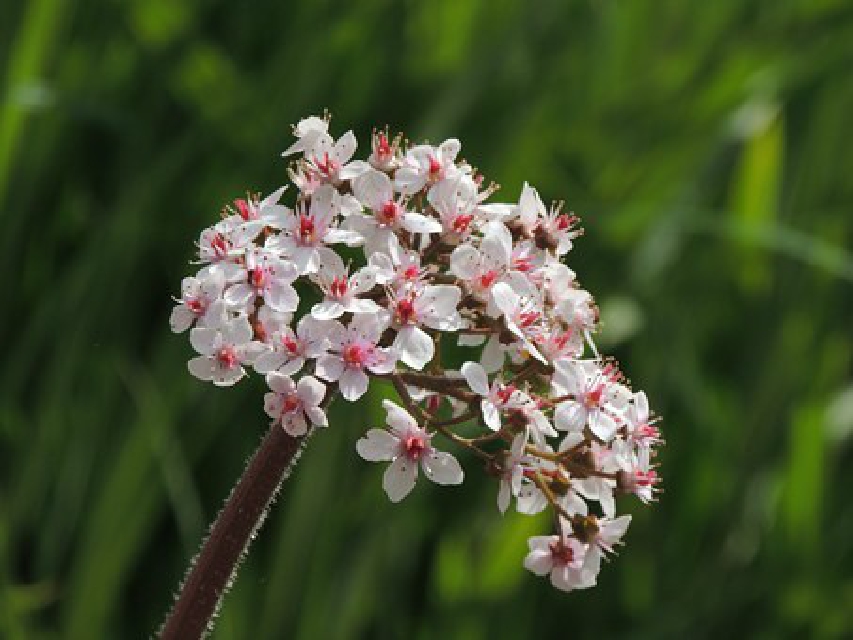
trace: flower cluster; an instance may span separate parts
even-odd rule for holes
[[[198,242],[198,274],[185,280],[170,322],[175,333],[190,330],[190,342],[198,354],[187,365],[193,376],[220,386],[234,385],[252,369],[267,378],[264,408],[273,423],[297,438],[326,423],[325,407],[336,394],[351,402],[364,396],[373,377],[391,381],[399,399],[384,401],[388,424],[368,431],[355,446],[365,460],[388,463],[382,485],[391,501],[400,501],[413,490],[420,472],[435,484],[461,485],[464,473],[455,456],[438,448],[448,444],[477,458],[498,483],[497,506],[504,513],[513,501],[519,513],[534,514],[551,509],[556,525],[555,535],[530,538],[525,567],[564,591],[595,585],[602,557],[612,553],[628,528],[630,515],[616,516],[616,496],[633,494],[645,503],[653,500],[659,483],[653,464],[661,436],[644,393],[632,391],[614,361],[601,357],[592,342],[598,319],[597,307],[564,260],[580,233],[577,218],[557,205],[546,207],[535,188],[525,184],[517,203],[489,203],[497,188],[459,157],[459,140],[410,146],[382,131],[374,131],[367,159],[354,159],[357,141],[351,130],[336,140],[329,131],[329,118],[308,117],[293,128],[296,140],[282,155],[296,157],[289,171],[295,190],[292,207],[281,203],[285,187],[266,197],[239,198],[225,208],[221,219],[201,233]],[[466,358],[459,371],[448,369],[441,348],[455,345]]]

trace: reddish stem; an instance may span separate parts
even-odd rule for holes
[[[195,640],[203,637],[207,632],[220,603],[251,540],[265,519],[268,508],[291,467],[297,459],[307,436],[296,438],[289,435],[279,425],[274,425],[263,439],[213,525],[181,588],[177,599],[160,632],[160,640]]]

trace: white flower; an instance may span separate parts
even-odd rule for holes
[[[345,313],[377,313],[381,308],[372,300],[357,297],[371,290],[376,282],[373,270],[369,267],[362,268],[350,276],[347,268],[338,254],[328,254],[328,259],[324,259],[317,273],[313,278],[320,288],[324,295],[324,300],[314,305],[310,314],[318,320],[329,320],[339,318]]]
[[[173,332],[178,333],[184,332],[195,323],[203,327],[209,318],[214,325],[222,321],[225,311],[224,304],[221,299],[225,284],[224,272],[214,265],[201,270],[196,277],[188,277],[183,279],[181,289],[181,297],[176,299],[177,305],[173,310],[170,317],[170,325]]]
[[[587,553],[586,546],[575,538],[563,535],[537,536],[531,537],[528,541],[530,551],[524,561],[524,566],[536,575],[543,576],[550,574],[550,580],[553,586],[563,591],[570,591],[574,589],[582,589],[594,586],[597,571],[591,571],[592,567],[585,566],[585,562]]]
[[[541,301],[537,300],[535,294],[530,287],[526,287],[525,296],[518,293],[507,282],[499,282],[491,289],[495,305],[500,311],[503,316],[507,329],[520,339],[526,350],[535,358],[547,364],[547,361],[534,344],[533,339],[541,335],[544,330],[542,323],[544,317],[544,313]]]
[[[294,262],[300,275],[314,273],[319,269],[321,261],[334,253],[324,245],[342,242],[353,245],[361,242],[361,237],[353,232],[339,229],[334,225],[341,210],[342,202],[341,197],[335,188],[329,185],[324,185],[315,191],[309,204],[303,202],[296,212],[285,212],[282,228],[284,233],[266,242],[269,249],[283,252],[288,258]]]
[[[225,292],[224,299],[229,306],[242,310],[251,308],[259,296],[272,309],[279,312],[295,312],[298,306],[299,296],[291,284],[298,277],[294,265],[279,258],[269,251],[257,247],[246,253],[243,280],[230,286]]]
[[[395,187],[403,194],[411,195],[420,191],[428,184],[434,184],[442,180],[458,175],[459,171],[454,164],[462,144],[456,139],[448,139],[436,148],[429,145],[419,145],[412,148],[407,152],[399,168],[395,174]]]
[[[438,233],[442,231],[442,225],[436,220],[427,216],[407,210],[404,201],[395,200],[392,182],[388,175],[370,168],[352,181],[353,194],[363,205],[372,211],[373,215],[356,215],[348,217],[346,225],[359,233],[365,238],[365,251],[368,255],[377,251],[389,253],[401,230],[416,234]]]
[[[366,460],[375,462],[392,461],[383,476],[383,487],[391,501],[398,502],[407,496],[415,486],[419,465],[427,478],[440,485],[457,485],[463,483],[464,473],[457,460],[451,454],[436,450],[431,443],[431,435],[421,428],[413,417],[403,409],[390,401],[384,400],[383,405],[387,412],[387,421],[388,429],[372,429],[358,441],[356,447],[359,454]]]
[[[252,226],[237,221],[238,217],[231,217],[203,230],[197,243],[200,263],[218,264],[223,271],[226,281],[230,281],[239,275],[241,268],[238,263],[245,254],[246,250],[253,246],[252,242],[258,231]]]
[[[285,212],[287,208],[278,203],[287,186],[283,186],[260,201],[256,196],[234,199],[234,208],[237,212],[235,222],[242,221],[246,226],[246,230],[258,234],[266,227],[279,229]]]
[[[398,297],[392,294],[390,298],[393,324],[397,331],[393,345],[402,361],[409,366],[419,370],[432,360],[435,350],[433,338],[420,327],[425,326],[436,330],[451,331],[458,329],[463,323],[457,309],[461,299],[461,292],[458,287],[451,285],[429,285],[419,290],[414,288],[404,292]]]
[[[523,393],[511,384],[507,385],[496,379],[490,386],[485,369],[479,363],[467,362],[461,366],[461,372],[473,392],[482,397],[481,404],[481,410],[485,423],[491,430],[498,431],[501,427],[500,412],[514,409],[518,409],[524,406],[530,400]]]
[[[290,147],[280,155],[286,156],[312,149],[320,136],[327,134],[328,130],[328,120],[315,116],[311,116],[301,120],[294,128],[294,134],[297,139]]]
[[[403,288],[419,288],[424,286],[427,273],[425,269],[421,267],[420,253],[414,250],[393,252],[389,254],[381,253],[373,253],[369,259],[369,266],[374,269],[377,283],[388,286],[394,291],[398,291]]]
[[[265,374],[276,370],[285,375],[292,375],[301,370],[307,359],[314,359],[326,353],[328,342],[326,336],[329,324],[318,320],[307,314],[297,324],[296,331],[287,325],[279,330],[271,333],[265,341],[270,349],[258,357],[254,364],[255,369],[258,373]]]
[[[357,147],[357,141],[352,131],[348,131],[336,141],[327,133],[318,134],[309,150],[304,153],[309,169],[323,180],[335,184],[353,177],[367,168],[363,162],[353,163],[354,167],[348,165]]]
[[[555,396],[562,397],[566,396],[570,398],[558,404],[555,413],[555,424],[558,429],[568,431],[580,431],[587,425],[593,434],[604,441],[609,441],[624,421],[621,413],[626,409],[630,394],[629,390],[617,381],[615,368],[611,364],[601,369],[596,362],[578,362],[570,360],[560,360],[555,363],[555,373],[552,379],[552,389]]]
[[[316,375],[328,381],[338,381],[342,397],[349,401],[355,401],[367,391],[369,381],[366,370],[376,374],[386,374],[393,371],[396,363],[396,354],[391,350],[377,346],[382,333],[388,325],[387,314],[360,314],[354,316],[347,328],[337,321],[330,321],[328,334],[329,352],[317,358],[315,370]]]
[[[656,419],[652,418],[645,392],[641,391],[635,393],[626,413],[629,440],[643,447],[649,447],[662,442],[660,431],[655,425]]]
[[[524,473],[524,465],[529,459],[524,453],[527,442],[527,432],[521,432],[514,438],[510,449],[505,455],[501,470],[499,491],[497,498],[498,507],[501,513],[505,513],[509,505],[512,496],[517,496],[521,490]]]
[[[264,409],[268,416],[272,418],[272,424],[280,424],[287,433],[295,437],[304,435],[307,431],[309,423],[319,426],[327,426],[326,414],[319,406],[326,394],[326,386],[312,376],[304,376],[296,383],[289,377],[277,372],[271,372],[265,377],[271,392],[264,395]]]
[[[554,250],[558,257],[566,254],[572,247],[573,239],[581,234],[574,226],[578,220],[575,216],[561,213],[561,205],[553,206],[550,210],[546,209],[536,189],[525,183],[518,205],[518,217],[522,228],[528,236],[536,237],[537,244],[544,245]]]
[[[398,149],[400,141],[400,136],[389,142],[388,135],[386,132],[378,132],[374,131],[371,141],[372,150],[367,162],[375,168],[384,171],[389,171],[396,168],[398,161]]]
[[[454,249],[450,258],[450,272],[464,282],[468,290],[480,300],[490,302],[490,315],[496,315],[491,294],[493,287],[505,277],[509,270],[512,248],[512,239],[504,225],[490,226],[491,233],[487,233],[480,244],[479,249],[468,243],[461,244]]]
[[[466,189],[466,183],[458,178],[451,178],[440,181],[430,188],[427,194],[427,200],[439,216],[443,231],[443,240],[449,244],[457,244],[470,236],[473,230],[477,205],[476,190]]]
[[[188,370],[200,380],[211,381],[218,386],[229,386],[234,384],[247,374],[243,364],[251,364],[264,349],[263,344],[252,341],[253,333],[251,325],[245,316],[239,316],[214,327],[197,327],[191,330],[190,335],[191,344],[200,355],[188,361]]]

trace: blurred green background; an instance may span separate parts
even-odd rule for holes
[[[0,8],[0,68],[5,72],[0,110],[0,277],[3,283],[0,331],[0,638],[144,638],[160,623],[187,561],[266,427],[257,380],[220,393],[187,374],[188,340],[170,333],[167,318],[200,228],[215,219],[221,205],[249,189],[268,192],[284,181],[291,122],[329,107],[337,135],[353,127],[364,147],[372,125],[403,129],[414,139],[462,138],[463,155],[504,186],[502,198],[515,200],[525,179],[583,216],[586,232],[569,261],[603,307],[602,346],[651,397],[669,439],[661,460],[666,491],[654,508],[637,508],[626,546],[591,591],[563,595],[521,568],[528,535],[549,529],[546,521],[497,513],[494,486],[466,459],[469,479],[462,491],[421,485],[402,505],[392,506],[381,491],[381,469],[358,459],[353,445],[367,425],[382,420],[379,389],[355,411],[337,405],[330,430],[317,434],[267,522],[225,604],[213,639],[454,638],[852,638],[853,625],[853,252],[853,3],[833,0],[440,1],[264,2],[11,0]]]

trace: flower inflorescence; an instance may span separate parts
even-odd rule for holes
[[[653,462],[661,436],[644,392],[632,392],[615,362],[600,357],[592,339],[599,319],[595,302],[563,260],[581,233],[577,218],[557,205],[546,207],[536,190],[525,183],[518,203],[487,203],[497,189],[459,157],[459,140],[409,146],[376,130],[367,160],[355,160],[356,140],[351,130],[336,140],[330,135],[328,118],[308,117],[294,127],[296,141],[283,155],[299,155],[289,172],[296,192],[293,208],[281,204],[284,186],[263,199],[249,195],[224,208],[221,220],[201,233],[198,244],[199,273],[185,279],[170,322],[174,332],[190,331],[190,342],[199,355],[187,363],[192,375],[221,387],[235,384],[252,368],[267,379],[264,409],[273,422],[295,438],[327,423],[325,407],[334,394],[355,402],[367,392],[371,377],[391,380],[400,404],[386,400],[387,425],[369,430],[357,443],[357,451],[365,460],[389,463],[382,482],[389,499],[400,502],[413,488],[420,473],[439,485],[460,485],[465,474],[455,456],[438,448],[436,441],[469,451],[499,483],[497,505],[504,513],[514,498],[518,512],[532,515],[549,508],[554,514],[555,534],[530,538],[525,567],[564,590],[594,586],[602,557],[613,552],[627,530],[631,515],[616,516],[616,496],[630,494],[650,503],[659,485]],[[446,368],[440,346],[454,337],[468,357],[458,372]],[[301,281],[314,290],[301,298],[294,285]]]

